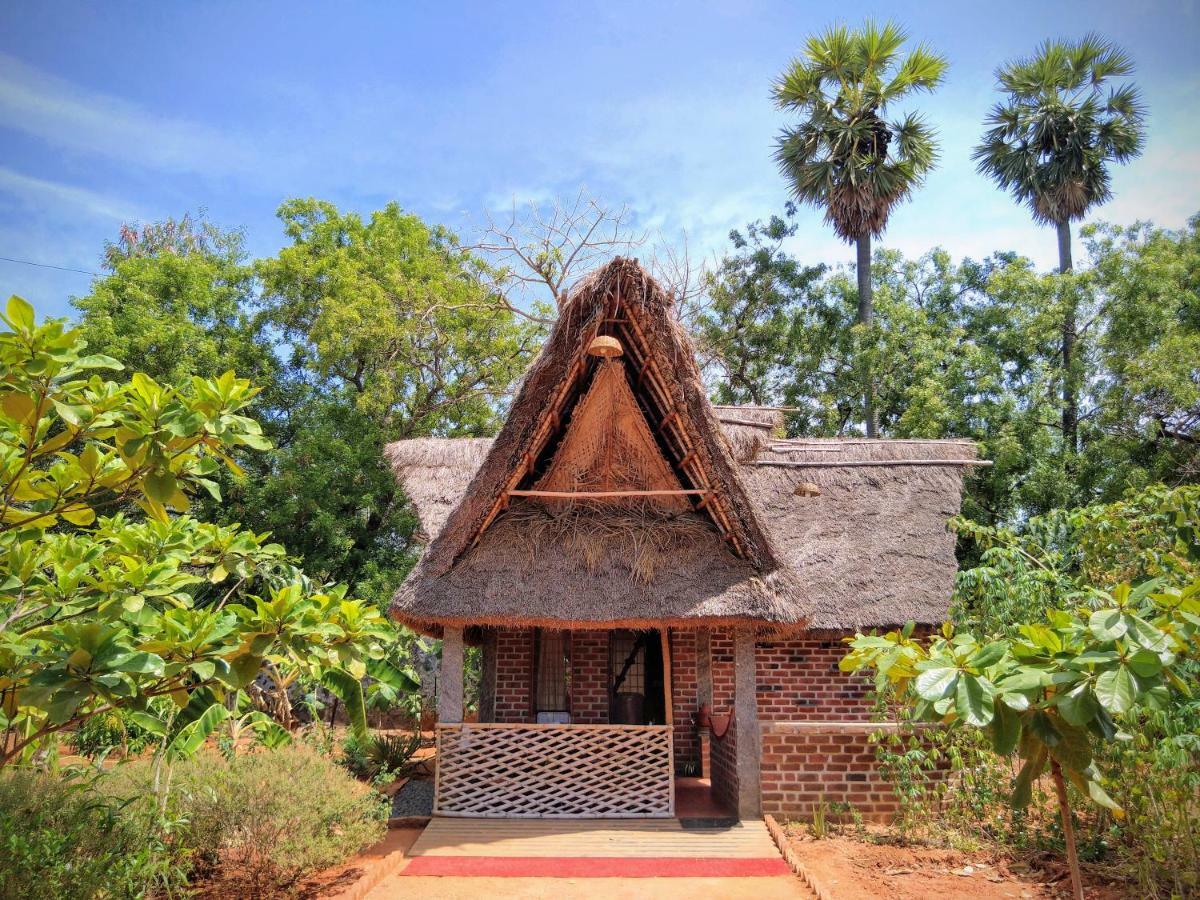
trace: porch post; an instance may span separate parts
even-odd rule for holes
[[[481,672],[479,692],[479,723],[495,723],[496,685],[498,670],[497,647],[497,631],[492,628],[484,628],[482,635]]]
[[[755,632],[753,627],[738,627],[734,635],[735,699],[734,713],[736,733],[736,750],[738,781],[738,816],[743,819],[757,818],[761,813],[760,768],[760,751],[761,739],[757,711],[756,686]]]
[[[463,628],[446,626],[443,635],[443,644],[438,692],[438,723],[459,723],[463,721],[463,671],[464,667]]]
[[[697,669],[697,710],[706,705],[711,715],[713,699],[711,667],[711,633],[708,627],[699,627],[695,633]],[[711,760],[711,735],[709,725],[697,721],[697,732],[699,747],[699,776],[703,778],[712,778]]]

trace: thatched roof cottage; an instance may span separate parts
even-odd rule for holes
[[[579,283],[519,388],[506,421],[495,439],[417,439],[389,445],[388,457],[419,515],[429,548],[394,598],[392,616],[420,631],[445,638],[439,692],[437,812],[446,816],[631,816],[676,814],[676,788],[712,789],[712,801],[742,815],[804,813],[818,796],[853,803],[869,816],[885,814],[893,801],[875,772],[865,740],[871,708],[865,683],[837,672],[842,637],[860,629],[942,621],[955,574],[954,540],[945,524],[959,509],[963,472],[978,461],[970,441],[785,439],[778,411],[755,407],[715,407],[707,400],[689,339],[676,319],[668,296],[635,261],[617,258]],[[463,723],[463,643],[483,646],[478,722]]]

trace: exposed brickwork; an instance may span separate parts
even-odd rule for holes
[[[812,632],[801,637],[782,641],[760,641],[756,646],[756,676],[759,721],[869,721],[872,714],[871,681],[863,676],[848,675],[839,671],[838,662],[848,652],[840,633]]]
[[[699,766],[699,747],[695,727],[695,715],[698,710],[698,699],[695,631],[672,629],[670,633],[670,642],[672,678],[672,700],[675,726],[673,735],[675,764],[677,768],[686,765]]]
[[[850,723],[789,723],[769,722],[762,725],[762,752],[761,783],[763,812],[782,818],[810,818],[817,805],[823,801],[832,814],[839,804],[849,804],[867,821],[886,821],[897,811],[898,800],[878,770],[874,749],[869,742],[869,735],[884,726],[868,722]]]
[[[606,724],[609,717],[609,703],[607,689],[607,677],[609,639],[607,631],[572,631],[571,655],[572,667],[570,691],[572,722],[578,724]]]
[[[731,722],[723,737],[718,739],[714,733],[710,739],[711,779],[713,793],[718,802],[727,808],[736,810],[738,806],[738,780],[736,756],[736,729]]]
[[[712,660],[711,669],[713,694],[712,711],[722,713],[731,710],[734,700],[734,664],[733,631],[712,630],[711,635],[710,651]]]
[[[896,810],[896,799],[880,774],[867,736],[879,726],[869,722],[871,706],[868,681],[838,672],[837,663],[845,651],[840,633],[812,633],[782,641],[760,640],[756,647],[757,700],[762,731],[761,779],[763,811],[780,817],[808,818],[823,795],[826,804],[849,804],[870,820],[886,819]],[[599,629],[572,633],[571,720],[581,724],[605,723],[608,717],[607,676],[608,633]],[[501,722],[521,722],[529,720],[533,635],[531,629],[503,629],[497,635],[496,719]],[[693,722],[698,702],[695,632],[676,628],[671,633],[675,755],[676,765],[698,761],[700,750]],[[711,634],[713,711],[718,717],[731,712],[734,700],[733,631],[714,629]],[[737,805],[736,729],[731,725],[723,739],[711,738],[711,776],[716,797],[729,806]]]
[[[531,700],[533,636],[532,629],[499,629],[497,636],[497,664],[495,717],[497,722],[529,722]]]

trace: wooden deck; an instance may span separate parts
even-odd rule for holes
[[[763,822],[749,820],[731,828],[684,828],[677,819],[557,820],[504,819],[472,819],[435,817],[408,853],[410,857],[566,858],[577,859],[745,859],[782,860]]]

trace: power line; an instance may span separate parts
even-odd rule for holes
[[[92,271],[41,263],[28,260],[0,256],[0,260],[30,266],[89,275],[96,277],[101,277],[100,273],[92,272]]]

